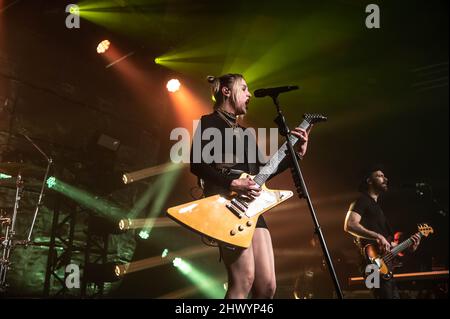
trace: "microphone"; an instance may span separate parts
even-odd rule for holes
[[[290,91],[299,89],[299,87],[297,86],[281,86],[283,87],[266,88],[258,89],[254,91],[254,96],[259,98],[260,97],[264,97],[269,96],[271,97],[276,96],[281,93],[288,92]]]

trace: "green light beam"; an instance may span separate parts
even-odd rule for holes
[[[126,216],[126,212],[119,207],[86,191],[68,184],[52,176],[47,179],[47,186],[51,189],[73,200],[83,206],[94,211],[107,218],[118,219],[122,218]]]

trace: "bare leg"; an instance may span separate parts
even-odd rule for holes
[[[252,242],[253,252],[255,263],[255,277],[252,289],[252,298],[259,298],[270,299],[274,296],[276,288],[276,283],[274,259],[271,237],[267,228],[256,228]]]
[[[222,255],[228,274],[228,289],[225,298],[230,299],[242,299],[247,298],[253,284],[255,269],[254,259],[252,245],[248,249],[239,249],[231,250],[225,247],[221,247]]]

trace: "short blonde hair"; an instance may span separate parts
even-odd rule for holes
[[[222,92],[222,88],[226,87],[230,89],[231,93],[230,100],[234,106],[237,99],[237,95],[239,87],[238,87],[245,78],[240,74],[233,74],[229,73],[231,74],[226,74],[219,77],[209,76],[207,77],[207,81],[211,84],[212,94],[214,98],[214,109],[218,108],[225,102],[225,97]]]

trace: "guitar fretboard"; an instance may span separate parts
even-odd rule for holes
[[[286,156],[288,151],[287,142],[284,143],[279,149],[261,169],[259,173],[255,176],[254,180],[258,185],[262,186],[273,173],[275,173],[279,165],[284,159]],[[307,120],[303,120],[303,122],[297,127],[307,130],[311,124]],[[290,141],[293,146],[297,143],[299,139],[295,135],[290,135],[289,138]]]
[[[395,247],[392,249],[390,253],[395,256],[415,243],[413,241],[411,238],[411,237],[399,244]],[[420,233],[416,233],[421,237],[423,235],[419,232]]]

